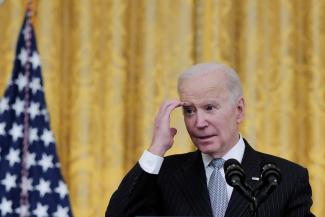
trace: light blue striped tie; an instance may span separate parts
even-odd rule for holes
[[[227,208],[228,202],[227,188],[225,180],[222,176],[220,171],[218,169],[222,168],[225,161],[221,158],[218,159],[215,159],[210,162],[209,167],[211,167],[214,169],[212,173],[208,184],[208,188],[210,197],[211,206],[213,214],[214,217],[224,217]]]

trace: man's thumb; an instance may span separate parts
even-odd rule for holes
[[[170,128],[170,132],[173,138],[176,134],[177,132],[177,129],[175,128]]]

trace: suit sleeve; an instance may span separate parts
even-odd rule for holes
[[[159,200],[158,202],[157,181],[158,175],[149,174],[142,169],[138,163],[129,171],[129,172],[124,178],[118,188],[114,193],[111,198],[106,211],[105,217],[129,217],[149,215],[153,216],[158,214]]]
[[[295,184],[295,187],[294,192],[290,198],[289,203],[288,201],[287,217],[313,217],[315,216],[311,213],[312,199],[312,192],[311,187],[309,183],[309,177],[307,169],[304,169],[302,174],[301,174],[300,178],[298,178]]]

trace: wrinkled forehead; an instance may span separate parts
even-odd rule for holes
[[[227,77],[223,74],[225,73],[206,73],[202,74],[196,75],[183,79],[179,87],[179,94],[181,99],[185,97],[185,98],[192,97],[198,98],[207,97],[216,97],[224,95],[228,92],[226,87]]]

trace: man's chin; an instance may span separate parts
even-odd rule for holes
[[[203,153],[208,154],[212,152],[213,152],[214,148],[214,144],[210,143],[198,143],[200,144],[196,144],[196,147]]]

